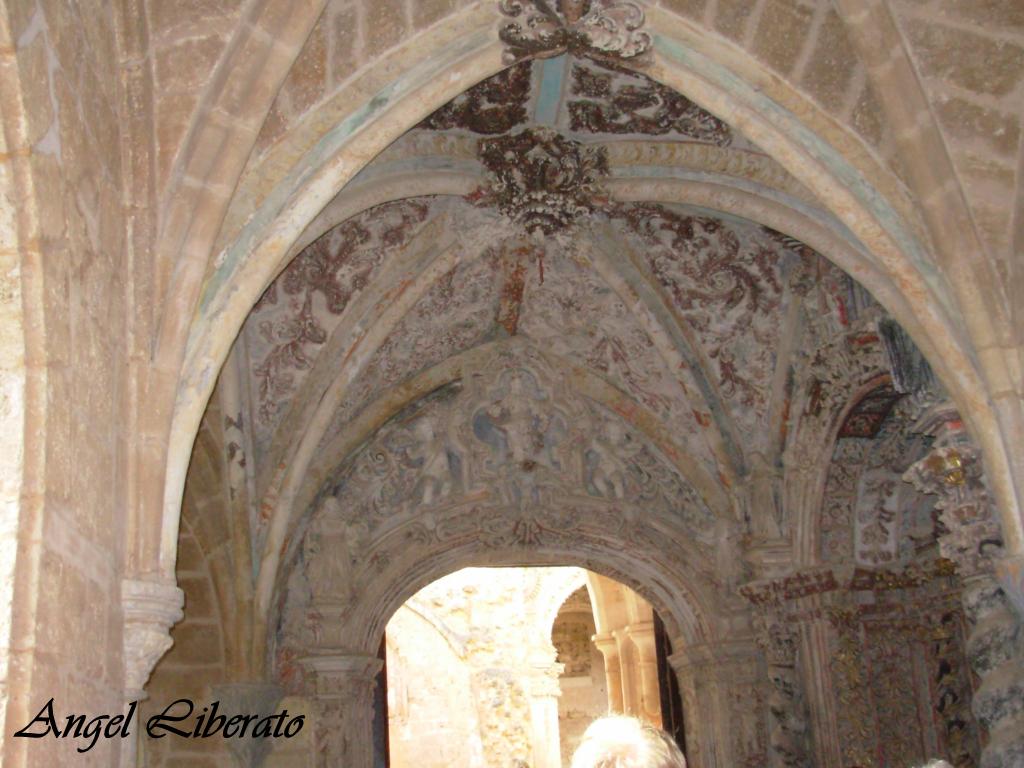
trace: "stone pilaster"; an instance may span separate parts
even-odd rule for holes
[[[163,582],[123,579],[121,589],[121,597],[124,626],[123,642],[124,696],[126,705],[148,698],[144,688],[157,662],[173,645],[169,629],[183,618],[184,593],[177,586]],[[137,738],[127,738],[122,742],[121,765],[127,768],[136,764]]]
[[[687,760],[689,768],[731,768],[744,765],[763,765],[767,757],[767,741],[761,696],[763,667],[760,663],[758,649],[754,641],[732,641],[687,646],[667,659],[676,673],[683,699],[686,725]]]
[[[789,542],[776,540],[749,543],[744,556],[758,578],[740,588],[740,593],[755,607],[754,622],[757,643],[764,657],[767,680],[768,765],[774,768],[800,768],[811,764],[809,745],[809,716],[802,669],[806,662],[800,657],[805,638],[793,614],[794,605],[802,598],[835,588],[834,576],[820,573],[811,574],[793,571]]]
[[[807,745],[807,723],[806,708],[801,679],[798,668],[798,649],[801,641],[791,621],[786,616],[776,612],[764,611],[758,617],[756,623],[758,631],[757,641],[764,654],[767,667],[770,692],[768,697],[770,765],[779,768],[803,768],[809,764]]]
[[[237,714],[246,715],[256,714],[262,717],[273,715],[283,696],[283,689],[277,684],[265,682],[236,682],[213,686],[212,691],[214,699],[220,702],[221,713],[229,718]],[[227,744],[238,768],[260,768],[271,748],[273,742],[268,738],[247,738],[228,738]]]
[[[610,634],[595,635],[592,639],[596,646],[603,656],[606,681],[609,711],[615,713],[624,713],[624,706],[621,673],[621,665],[618,644],[614,636]]]
[[[312,697],[315,705],[314,749],[315,753],[313,764],[316,768],[333,768],[338,765],[347,768],[373,768],[373,708],[376,677],[382,667],[382,661],[375,656],[353,654],[349,655],[321,655],[309,657],[301,661],[312,677]]]
[[[904,477],[921,491],[938,496],[936,504],[944,530],[938,538],[941,554],[954,563],[963,584],[963,605],[971,628],[967,641],[967,658],[980,681],[972,702],[972,708],[980,724],[988,731],[989,739],[982,752],[981,768],[1009,768],[1024,765],[1024,634],[1019,618],[997,578],[995,565],[1002,555],[1001,529],[984,482],[980,453],[967,436],[956,412],[948,404],[931,409],[918,423],[917,430],[936,437],[932,451],[908,470]]]
[[[561,694],[559,678],[564,668],[564,664],[549,662],[534,664],[533,673],[529,680],[530,710],[531,714],[533,743],[532,747],[533,759],[532,768],[561,768],[561,756],[560,752],[558,699]],[[554,656],[554,648],[550,655]]]
[[[636,650],[640,674],[639,687],[639,715],[645,720],[660,728],[662,724],[660,716],[660,691],[657,667],[657,654],[653,621],[628,625],[627,630]]]

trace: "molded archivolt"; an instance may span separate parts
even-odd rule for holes
[[[275,642],[279,661],[319,647],[372,650],[390,614],[423,585],[466,565],[573,564],[592,569],[628,583],[665,613],[674,634],[694,643],[711,638],[734,600],[723,591],[731,576],[717,567],[723,560],[717,551],[731,543],[737,523],[714,515],[661,451],[624,421],[572,390],[572,382],[535,347],[517,338],[494,346],[463,369],[462,378],[397,413],[362,449],[337,466],[309,513],[289,559],[290,570],[281,580],[282,629]]]
[[[647,22],[654,39],[653,58],[645,73],[656,81],[680,89],[774,157],[847,227],[863,248],[828,254],[842,266],[863,275],[863,280],[918,341],[969,418],[992,461],[989,471],[1006,516],[1008,539],[1015,549],[1019,530],[1011,478],[999,431],[986,399],[975,394],[987,391],[967,351],[971,346],[951,312],[946,285],[932,275],[913,207],[896,180],[877,164],[858,139],[836,124],[800,93],[770,76],[757,62],[670,13],[651,8]],[[458,20],[460,40],[435,57],[417,55],[415,74],[411,68],[411,46],[397,48],[387,56],[395,67],[378,69],[361,87],[377,78],[376,97],[369,108],[340,121],[321,119],[340,104],[354,102],[342,89],[322,103],[323,115],[310,113],[272,159],[269,154],[258,164],[271,174],[251,171],[261,190],[257,195],[243,190],[235,198],[248,223],[225,245],[207,282],[199,317],[191,334],[174,421],[165,500],[164,554],[172,554],[179,496],[188,445],[208,395],[212,373],[226,356],[232,335],[259,294],[282,267],[292,245],[313,218],[378,150],[467,86],[470,80],[499,70],[499,48],[492,35],[493,15],[476,5],[432,28],[416,42],[421,49],[451,38]],[[388,83],[383,72],[401,73]],[[864,254],[874,269],[864,270]],[[316,151],[294,152],[300,145]],[[941,342],[945,354],[935,354]]]
[[[493,344],[512,335],[538,345],[570,378],[575,389],[619,416],[653,442],[717,516],[741,517],[751,454],[778,464],[786,435],[792,384],[787,385],[806,315],[823,334],[844,330],[853,283],[801,244],[750,222],[693,208],[618,203],[575,228],[571,237],[540,243],[524,238],[504,217],[458,198],[409,198],[369,209],[320,237],[282,273],[251,316],[241,337],[252,365],[253,423],[261,446],[252,464],[262,500],[252,524],[257,548],[264,550],[257,601],[264,613],[271,604],[279,555],[292,544],[296,522],[335,464],[398,411],[426,393],[465,376],[465,365],[478,365]],[[285,413],[279,424],[260,425],[264,402]]]

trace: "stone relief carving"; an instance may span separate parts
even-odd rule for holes
[[[798,665],[798,653],[799,639],[789,618],[764,612],[757,615],[758,643],[764,653],[768,668],[768,679],[771,687],[767,699],[769,717],[769,733],[768,740],[772,766],[808,767],[807,732],[807,716]]]
[[[510,63],[525,57],[549,58],[567,52],[600,59],[636,59],[650,48],[652,41],[650,35],[641,29],[645,16],[638,4],[624,0],[501,0],[499,7],[502,14],[512,19],[499,30],[499,37],[506,45],[505,60]]]
[[[527,120],[527,104],[530,94],[532,62],[522,61],[474,86],[426,118],[418,127],[440,131],[454,128],[468,130],[478,134],[495,135],[507,132]]]
[[[408,241],[430,214],[429,200],[413,199],[383,205],[352,218],[334,228],[306,248],[270,286],[258,302],[243,330],[248,336],[255,380],[256,420],[253,437],[259,446],[264,446],[281,414],[282,407],[296,390],[349,303],[371,282],[373,276],[389,255]]]
[[[608,63],[579,62],[572,65],[571,99],[568,103],[570,126],[573,131],[600,134],[640,134],[657,136],[670,135],[677,138],[703,141],[719,146],[729,146],[734,138],[728,125],[677,92],[642,75]]]
[[[283,623],[288,639],[281,646],[333,647],[343,645],[344,625],[359,594],[365,594],[369,583],[399,560],[408,561],[412,549],[476,541],[485,549],[574,544],[583,524],[645,547],[662,547],[664,535],[636,517],[641,509],[645,519],[683,527],[710,552],[720,526],[698,495],[651,445],[617,416],[573,393],[566,379],[534,348],[513,338],[467,366],[461,383],[449,385],[395,417],[326,484],[302,539],[290,579]]]
[[[605,148],[584,145],[562,136],[549,127],[524,128],[516,133],[479,141],[479,158],[489,172],[489,184],[474,196],[479,203],[494,206],[531,232],[548,235],[565,230],[579,217],[593,213],[607,198],[601,184],[609,172]]]

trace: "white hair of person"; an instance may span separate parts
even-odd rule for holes
[[[953,766],[948,762],[944,760],[938,759],[932,759],[921,768],[953,768]]]
[[[619,715],[613,715],[595,720],[587,729],[572,759],[571,768],[687,768],[684,756],[670,736],[637,718]]]

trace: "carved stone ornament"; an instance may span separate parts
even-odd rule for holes
[[[143,689],[156,663],[170,648],[173,644],[169,631],[172,626],[183,618],[184,595],[182,590],[172,584],[149,581],[124,579],[121,584],[122,608],[125,622],[123,659],[124,663],[126,701],[140,700],[147,697]]]
[[[936,508],[940,510],[940,519],[947,532],[938,538],[942,555],[955,563],[961,576],[967,578],[983,573],[990,574],[993,569],[993,560],[1002,553],[1002,538],[1000,526],[984,483],[980,452],[967,441],[956,444],[939,445],[906,472],[904,478],[922,492],[937,495]]]
[[[479,158],[489,172],[490,184],[478,194],[478,202],[493,205],[530,232],[549,235],[567,228],[579,217],[592,213],[608,200],[601,183],[610,173],[605,148],[587,146],[566,138],[549,128],[527,128],[516,133],[483,140],[479,143]]]
[[[263,717],[274,714],[284,694],[283,689],[278,684],[263,682],[236,682],[212,686],[212,696],[221,703],[223,712],[227,716],[257,714]],[[262,765],[272,746],[271,739],[256,737],[250,734],[248,737],[227,739],[227,745],[239,768],[257,768]]]
[[[592,58],[617,60],[634,59],[648,51],[652,43],[651,35],[640,29],[644,22],[644,13],[636,3],[620,0],[501,0],[499,7],[502,14],[515,20],[504,25],[499,32],[499,37],[507,46],[504,57],[508,64],[526,57],[550,58],[567,52]]]

